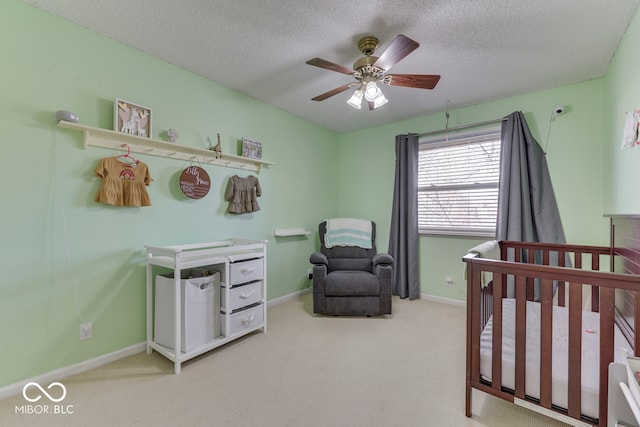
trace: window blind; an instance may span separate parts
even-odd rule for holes
[[[419,152],[418,185],[418,215],[420,232],[430,234],[494,236],[496,227],[501,137],[499,127],[479,132],[437,137],[421,142]]]

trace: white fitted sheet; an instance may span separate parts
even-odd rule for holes
[[[599,314],[583,310],[582,337],[582,388],[581,397],[583,414],[598,419],[599,361]],[[553,306],[552,404],[567,409],[568,347],[568,308]],[[540,377],[539,373],[540,359],[540,303],[527,301],[527,341],[525,394],[539,399],[540,393]],[[515,389],[515,299],[505,298],[503,302],[503,327],[502,386]],[[492,332],[493,317],[491,316],[481,335],[480,367],[481,375],[487,379],[491,380]],[[615,327],[614,350],[614,360],[623,364],[627,354],[632,354],[629,345],[616,325]]]

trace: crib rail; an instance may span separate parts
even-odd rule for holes
[[[501,241],[501,260],[484,259],[472,254],[465,255],[467,278],[467,368],[466,414],[471,417],[471,388],[475,388],[510,401],[517,399],[527,401],[553,412],[595,425],[605,426],[607,418],[608,366],[614,359],[615,289],[625,289],[633,291],[640,289],[640,276],[599,271],[602,266],[609,264],[612,251],[607,247]],[[591,286],[591,310],[600,313],[599,421],[583,418],[581,410],[581,375],[583,286]],[[553,407],[551,394],[552,384],[552,313],[554,304],[568,307],[569,319],[568,368],[568,404],[566,409]],[[541,305],[540,346],[540,399],[536,400],[525,395],[526,371],[526,302],[534,299],[536,285],[539,289],[538,298]],[[502,387],[502,299],[508,295],[515,298],[516,310],[515,372],[515,390],[507,390]],[[493,315],[492,354],[492,379],[490,383],[482,379],[480,373],[480,337],[486,322]],[[493,272],[493,284],[488,287],[481,287],[481,272]],[[630,343],[638,354],[638,347]]]
[[[602,264],[606,264],[611,260],[612,251],[611,247],[583,245],[574,245],[532,242],[510,241],[501,241],[500,244],[502,260],[511,260],[517,262],[524,262],[542,265],[554,265],[562,267],[573,267],[578,270],[584,268],[600,272]],[[566,306],[566,282],[558,282],[558,306]],[[598,287],[594,286],[591,290],[591,299],[592,311],[599,312],[599,296]],[[527,300],[533,300],[533,286],[529,284],[527,291]]]

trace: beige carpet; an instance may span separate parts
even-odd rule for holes
[[[268,309],[268,333],[257,332],[184,363],[181,375],[173,375],[173,364],[158,354],[141,353],[61,381],[68,389],[63,405],[72,405],[73,414],[16,414],[16,407],[27,403],[22,395],[0,401],[0,424],[15,426],[305,426],[560,426],[564,424],[479,392],[473,394],[473,418],[464,416],[465,340],[465,312],[463,308],[423,300],[413,301],[394,299],[394,315],[384,318],[318,317],[311,314],[311,295],[307,294]]]

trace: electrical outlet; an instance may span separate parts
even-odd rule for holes
[[[92,338],[93,335],[92,330],[92,322],[88,322],[86,323],[82,323],[80,326],[80,340],[84,340]]]
[[[307,278],[310,280],[314,279],[313,278],[313,272],[312,268],[308,268],[310,269],[307,269]]]
[[[446,276],[445,279],[446,285],[449,287],[453,286],[453,280],[451,276]]]

